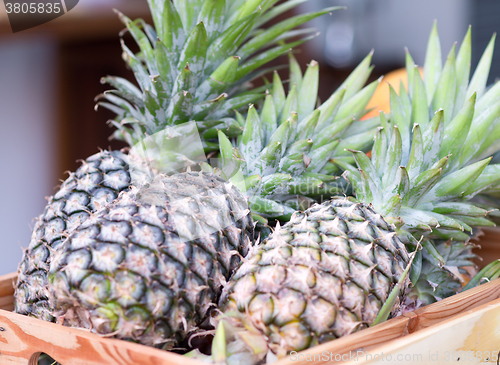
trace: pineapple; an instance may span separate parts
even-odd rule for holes
[[[61,324],[92,329],[95,333],[169,349],[203,321],[209,308],[215,305],[224,284],[239,262],[239,257],[245,255],[252,242],[253,226],[245,196],[233,185],[211,173],[198,171],[171,175],[159,174],[151,181],[120,194],[119,198],[87,219],[56,250],[50,264],[48,292],[50,308],[55,308],[51,315]]]
[[[121,194],[119,198],[81,223],[54,253],[47,287],[50,316],[60,323],[71,326],[86,327],[97,333],[135,341],[148,345],[169,348],[176,344],[205,319],[209,309],[217,303],[225,283],[240,260],[248,252],[252,235],[252,219],[244,216],[239,226],[232,203],[229,212],[224,202],[201,209],[202,203],[193,204],[188,197],[222,195],[241,200],[234,191],[222,193],[207,181],[196,182],[185,172],[168,177],[158,174],[159,183],[145,183]],[[365,106],[377,86],[378,80],[361,90],[370,72],[371,53],[361,64],[350,79],[317,111],[308,110],[315,107],[318,81],[318,64],[312,61],[304,77],[299,72],[297,61],[290,54],[290,61],[294,83],[286,99],[279,75],[274,74],[273,95],[281,102],[276,104],[280,114],[276,114],[272,96],[267,96],[263,108],[263,117],[272,107],[274,115],[270,121],[263,119],[269,126],[266,137],[270,145],[282,143],[297,150],[294,165],[286,170],[281,168],[286,161],[285,155],[275,154],[276,164],[263,169],[265,185],[259,186],[260,181],[245,191],[257,186],[263,198],[251,199],[254,208],[263,202],[280,207],[278,213],[255,209],[254,216],[264,219],[261,215],[285,219],[295,209],[284,205],[266,198],[274,195],[262,193],[266,186],[269,193],[282,188],[284,171],[291,173],[298,179],[297,186],[309,183],[302,175],[308,169],[316,185],[318,176],[328,181],[333,180],[322,171],[338,141],[323,148],[330,138],[339,138],[364,112]],[[224,133],[219,131],[223,158],[221,167],[224,175],[231,176],[242,160],[230,158],[226,153],[238,154]],[[155,225],[155,235],[164,237],[148,245],[137,242],[139,234],[132,228],[146,222]],[[251,105],[241,140],[248,138],[249,128],[260,127],[255,107]],[[349,146],[370,148],[372,131],[356,143],[351,141]],[[217,227],[211,235],[193,236],[198,226],[202,226]],[[335,126],[315,146],[311,139],[319,137],[321,128]],[[232,189],[241,188],[246,183],[236,175],[233,179]],[[297,82],[301,83],[300,95],[314,95],[297,103]],[[149,185],[155,186],[155,198],[165,195],[165,201],[152,200]],[[169,297],[167,308],[154,308],[154,301],[164,302]],[[204,164],[205,176],[218,170]],[[305,133],[297,133],[302,124],[307,124],[310,130]],[[190,278],[168,283],[168,277]],[[108,263],[113,253],[120,264]],[[154,265],[143,269],[137,266],[140,262]],[[215,215],[223,224],[214,224],[212,220]],[[130,287],[130,282],[140,282],[140,287]],[[289,134],[290,141],[282,139],[282,133]],[[206,187],[193,192],[192,185]],[[367,121],[365,128],[373,127],[373,121]],[[159,284],[163,285],[159,294],[155,292]],[[327,194],[332,191],[319,189],[320,193]],[[320,128],[314,132],[317,122],[321,122]],[[164,221],[155,215],[167,215]],[[301,112],[300,122],[295,108]],[[315,151],[307,157],[303,152]],[[172,186],[177,186],[179,191],[172,191]],[[245,210],[242,204],[236,211]],[[178,197],[185,190],[182,201]],[[281,114],[285,120],[277,121]],[[146,246],[149,251],[137,248]],[[294,192],[284,192],[293,197]],[[301,143],[306,148],[297,148]],[[150,234],[141,232],[146,238]]]
[[[29,246],[25,251],[18,269],[19,274],[15,296],[15,312],[33,316],[48,321],[54,320],[48,309],[47,274],[54,251],[58,250],[69,233],[85,221],[100,207],[110,203],[116,199],[121,191],[127,190],[130,186],[132,179],[129,171],[128,156],[120,151],[103,151],[88,158],[76,172],[72,173],[62,184],[58,192],[50,198],[44,212],[37,220],[35,224]]]
[[[498,117],[498,87],[494,86],[477,101],[484,90],[484,67],[482,62],[471,81],[470,92],[466,90],[469,59],[469,31],[456,60],[453,48],[441,73],[435,71],[441,60],[437,51],[437,32],[435,27],[431,35],[424,73],[426,81],[422,80],[419,71],[411,65],[409,76],[409,93],[402,88],[399,96],[391,89],[391,114],[389,119],[381,112],[380,119],[381,126],[376,132],[371,159],[362,151],[350,150],[358,168],[338,159],[332,160],[346,170],[344,175],[352,185],[355,198],[339,197],[294,214],[290,221],[252,249],[225,288],[220,303],[221,314],[215,321],[219,326],[219,338],[214,339],[213,357],[206,360],[233,363],[257,363],[267,357],[271,359],[349,334],[375,322],[388,309],[382,305],[387,301],[393,314],[406,309],[408,299],[426,304],[453,293],[458,288],[455,277],[460,276],[460,269],[471,257],[467,243],[472,233],[472,226],[489,226],[493,224],[487,217],[488,211],[477,206],[471,200],[476,194],[500,182],[500,169],[483,156],[491,145],[481,146],[482,152],[477,150],[477,145]],[[223,341],[225,329],[229,344]],[[405,275],[412,260],[411,273]],[[410,261],[408,251],[415,251]],[[205,357],[193,352],[194,357]],[[410,292],[410,280],[414,285]]]
[[[231,112],[263,97],[259,90],[248,91],[251,80],[261,74],[258,68],[309,38],[310,30],[291,30],[296,26],[338,8],[330,8],[319,12],[295,16],[265,30],[260,28],[265,23],[295,6],[298,2],[288,1],[276,6],[277,0],[242,1],[238,0],[172,1],[148,0],[153,17],[154,28],[141,20],[132,21],[120,13],[121,18],[139,46],[140,52],[134,55],[122,40],[123,58],[134,72],[139,88],[123,78],[107,77],[102,80],[116,88],[101,95],[99,105],[115,111],[118,117],[112,122],[117,128],[114,137],[123,139],[133,146],[145,137],[163,130],[168,126],[195,120],[201,133],[210,133],[215,126],[226,129],[228,134],[240,134],[242,129],[231,125]],[[74,229],[97,210],[96,205],[102,207],[114,201],[120,192],[129,189],[133,179],[129,170],[129,155],[119,151],[103,151],[88,158],[77,171],[71,174],[54,196],[50,198],[44,213],[37,219],[29,246],[25,251],[19,269],[19,276],[16,288],[16,312],[47,320],[54,320],[47,306],[47,272],[53,254]],[[301,40],[284,44],[283,40],[301,35]],[[204,140],[206,150],[215,148],[212,142]],[[135,182],[142,183],[144,175]]]
[[[186,245],[190,247],[200,245],[195,237],[188,237],[181,244],[171,233],[189,236],[196,226],[210,224],[211,216],[217,216],[217,206],[201,211],[189,203],[173,204],[177,199],[166,179],[176,179],[180,192],[194,183],[186,179],[186,174],[182,173],[166,178],[162,173],[158,177],[164,186],[157,187],[156,195],[165,193],[167,202],[152,203],[151,199],[138,198],[150,184],[145,182],[142,188],[134,187],[132,191],[122,193],[118,199],[80,224],[55,253],[50,268],[48,291],[50,314],[56,321],[70,326],[87,327],[100,334],[113,334],[117,337],[155,346],[171,347],[180,341],[204,319],[209,309],[217,303],[224,283],[228,279],[239,260],[248,250],[251,237],[250,223],[235,228],[235,219],[230,220],[224,227],[228,233],[220,229],[214,233],[216,237],[227,236],[233,246],[200,243],[211,258],[187,257],[188,253],[176,254],[172,251],[163,256],[165,249]],[[281,102],[276,104],[280,114],[273,116],[275,126],[269,120],[268,142],[290,132],[290,140],[284,144],[296,149],[301,167],[288,168],[299,179],[298,184],[306,184],[308,179],[300,179],[308,167],[313,177],[319,176],[328,181],[333,180],[322,170],[338,141],[322,149],[330,137],[337,138],[364,113],[364,109],[379,81],[361,89],[370,72],[371,53],[361,64],[350,79],[319,109],[310,111],[315,106],[318,81],[318,64],[312,61],[304,78],[299,72],[297,61],[290,55],[294,83],[286,99],[279,75],[274,75],[273,95]],[[116,250],[134,258],[137,243],[135,233],[129,229],[145,220],[158,221],[150,216],[158,206],[167,206],[165,214],[181,223],[172,228],[166,221],[156,227],[164,231],[165,240],[157,241],[149,261],[144,257],[143,262],[155,261],[158,270],[143,270],[139,273],[135,266],[125,261],[120,265],[96,269],[95,265],[102,261],[107,262],[101,252],[111,239]],[[166,284],[174,297],[168,309],[161,311],[141,307],[142,316],[132,311],[141,303],[156,299],[150,292],[156,285],[157,277],[163,275],[186,277],[194,270],[191,265],[220,269],[199,273],[192,281]],[[223,132],[218,131],[222,146],[222,172],[229,176],[241,160],[231,160],[225,153],[238,154]],[[121,296],[128,298],[137,294],[122,293],[119,284],[131,275],[144,287],[131,303],[116,301]],[[275,167],[276,175],[266,168],[267,189],[280,189],[283,182],[279,178],[283,171]],[[286,219],[283,206],[266,198],[269,194],[258,193],[265,197],[253,205],[265,202],[279,206],[282,211],[273,215],[266,211],[256,209],[254,215],[263,219],[259,214]],[[241,139],[247,138],[256,110],[251,105]],[[364,139],[348,145],[370,148],[372,131],[365,133]],[[317,146],[312,142],[322,128],[333,125],[330,134],[321,139]],[[298,116],[297,109],[305,113],[297,127],[289,120],[280,120],[280,130],[277,121],[281,114],[297,122]],[[302,84],[299,94],[315,96],[297,105],[297,82]],[[275,108],[272,97],[267,96],[262,113],[268,113],[270,107]],[[112,232],[112,227],[124,227],[116,239],[101,232]],[[308,124],[311,131],[295,136],[302,123]],[[232,178],[238,188],[246,183],[238,179],[239,175]],[[318,166],[305,162],[308,158],[318,160]],[[213,173],[216,169],[204,164],[203,169]],[[316,153],[306,157],[302,153],[317,149]],[[312,131],[319,120],[321,125],[317,132]],[[279,165],[279,160],[287,161],[281,155],[275,155]],[[189,207],[179,212],[177,207],[184,205]],[[374,127],[372,122],[366,122],[365,128]],[[221,220],[226,221],[226,213],[220,213]],[[170,318],[166,326],[160,318]],[[145,212],[135,214],[128,212],[141,210]],[[207,195],[212,192],[207,183]],[[297,149],[299,144],[304,144],[305,148]],[[294,210],[288,206],[286,214]],[[84,250],[77,242],[84,242]]]
[[[471,53],[471,30],[470,26],[455,58],[455,45],[451,49],[443,68],[441,64],[441,48],[436,24],[434,24],[429,39],[424,68],[424,84],[419,87],[414,86],[416,71],[410,72],[415,68],[411,55],[407,52],[407,69],[409,88],[409,93],[400,92],[401,102],[400,106],[391,103],[391,108],[397,108],[392,113],[391,119],[401,118],[402,108],[407,116],[411,112],[413,124],[419,122],[418,116],[436,112],[441,107],[444,111],[445,133],[444,141],[449,147],[450,159],[443,175],[449,175],[461,168],[477,162],[496,153],[500,148],[497,142],[500,92],[498,83],[487,90],[486,84],[492,59],[496,36],[493,35],[480,60],[469,82]],[[465,279],[462,274],[467,274],[463,267],[474,265],[471,259],[475,257],[472,253],[473,245],[467,243],[472,232],[468,226],[463,226],[465,234],[454,233],[451,237],[446,230],[434,229],[432,235],[435,240],[436,255],[423,251],[421,278],[412,290],[410,297],[417,301],[418,305],[430,303],[453,294],[462,289]],[[482,204],[481,196],[491,191],[495,184],[485,181],[483,187],[479,187],[480,195],[471,194],[467,199],[472,198],[476,207],[484,208],[484,211],[469,212],[473,217],[459,217],[461,221],[471,226],[492,225],[481,218],[486,210],[490,220],[499,214],[492,209],[492,204]],[[424,89],[428,102],[427,108],[420,108],[420,113],[415,105],[417,97],[413,89]],[[500,165],[490,164],[481,175],[488,179],[494,179],[500,170]],[[460,119],[458,116],[467,104],[471,104],[475,97],[475,105],[471,118]],[[441,149],[440,157],[444,157],[445,152]],[[459,136],[457,140],[452,139],[455,134]],[[444,262],[446,270],[440,269]],[[440,208],[433,208],[435,212]],[[409,109],[408,102],[412,105]]]
[[[405,270],[410,261],[408,253],[391,224],[387,223],[370,205],[354,202],[346,198],[338,198],[312,207],[302,213],[296,213],[289,222],[282,227],[278,226],[271,236],[259,246],[254,247],[237,270],[224,290],[221,305],[223,327],[233,327],[236,339],[228,348],[228,363],[258,363],[269,351],[280,358],[292,351],[298,351],[346,335],[372,324],[397,281],[403,280],[401,297],[406,293],[410,282]],[[247,346],[252,343],[256,346],[249,352]],[[243,340],[247,345],[242,347],[236,344]],[[246,336],[255,340],[245,341]]]

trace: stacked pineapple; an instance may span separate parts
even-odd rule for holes
[[[89,158],[62,186],[36,224],[33,236],[22,262],[16,292],[16,312],[163,348],[173,347],[207,318],[210,309],[218,303],[224,314],[219,325],[219,335],[229,328],[233,342],[215,341],[214,352],[230,363],[262,361],[349,334],[403,308],[412,283],[410,297],[429,302],[454,289],[448,273],[459,277],[459,270],[471,256],[466,244],[474,226],[491,225],[486,211],[470,201],[476,194],[500,182],[500,170],[485,157],[496,151],[496,143],[485,135],[499,117],[497,86],[484,93],[492,49],[490,45],[469,85],[470,31],[467,35],[456,58],[453,48],[443,69],[436,29],[431,33],[423,81],[408,53],[409,92],[391,93],[391,115],[359,122],[379,81],[362,88],[371,73],[370,54],[329,99],[317,107],[318,65],[313,60],[303,76],[295,59],[290,55],[290,86],[287,96],[276,72],[271,83],[248,92],[260,66],[305,40],[282,44],[287,39],[310,32],[291,28],[334,9],[294,17],[265,30],[257,28],[301,1],[288,1],[276,6],[277,0],[148,0],[156,27],[119,15],[141,50],[136,55],[122,42],[124,59],[134,72],[139,88],[124,79],[105,77],[115,89],[104,94],[99,105],[117,112],[115,136],[135,146],[170,127],[194,121],[201,135],[205,151],[220,151],[220,164],[201,164],[199,169],[168,175],[160,168],[156,175],[133,174],[129,154],[105,151]],[[283,221],[266,240],[253,245],[253,218],[265,226],[270,219]],[[435,277],[445,277],[448,291],[430,292]],[[350,182],[355,197],[329,197],[346,191],[345,183]],[[245,111],[247,103],[260,104],[260,114],[254,105]],[[365,154],[371,147],[375,135],[371,159]],[[335,176],[345,169],[344,177]]]
[[[340,159],[332,160],[346,170],[344,175],[352,185],[355,198],[339,197],[294,214],[288,223],[279,228],[263,243],[253,247],[224,290],[220,303],[222,314],[215,321],[219,338],[214,341],[213,354],[227,363],[258,363],[264,359],[280,358],[292,351],[299,351],[328,340],[346,335],[386,317],[389,312],[397,313],[408,305],[407,294],[411,300],[428,303],[455,292],[461,268],[470,264],[471,253],[467,245],[473,226],[489,226],[493,224],[487,217],[488,212],[471,202],[471,197],[500,182],[500,171],[498,165],[489,165],[491,157],[483,158],[496,150],[485,131],[494,126],[500,114],[497,107],[500,96],[496,86],[484,93],[493,43],[487,49],[468,87],[470,60],[470,29],[455,60],[454,46],[442,70],[438,35],[435,26],[430,37],[423,80],[408,54],[409,93],[402,87],[399,96],[391,89],[391,114],[389,120],[382,112],[370,160],[362,151],[350,150],[358,168],[351,166]],[[212,360],[194,352],[193,356]]]
[[[72,326],[88,328],[99,334],[112,334],[116,337],[162,348],[172,348],[202,321],[219,296],[221,288],[237,265],[240,257],[246,254],[251,243],[253,227],[245,198],[237,188],[214,174],[200,171],[182,173],[171,176],[158,174],[152,181],[123,194],[106,208],[102,209],[78,227],[54,254],[49,271],[51,308],[55,308],[53,314],[60,323]]]
[[[264,96],[258,89],[249,91],[251,81],[262,73],[256,69],[309,38],[312,30],[291,30],[295,27],[313,18],[336,9],[330,8],[319,12],[301,15],[286,20],[268,29],[259,29],[263,24],[298,4],[290,1],[276,6],[277,0],[242,1],[238,0],[174,1],[148,0],[155,24],[154,28],[140,20],[132,21],[120,13],[121,18],[139,46],[140,52],[134,55],[122,40],[123,57],[135,75],[139,88],[123,78],[107,77],[102,80],[115,88],[101,96],[100,105],[117,112],[115,137],[122,138],[132,146],[168,127],[195,120],[201,133],[209,133],[216,126],[230,134],[241,133],[241,129],[229,117],[234,109],[240,109]],[[37,219],[30,242],[19,267],[19,277],[16,289],[16,312],[47,320],[55,320],[48,302],[50,294],[47,290],[47,275],[52,257],[75,228],[92,217],[97,210],[114,201],[121,192],[128,190],[135,179],[137,185],[147,181],[148,175],[141,174],[131,175],[129,155],[119,151],[103,151],[85,160],[82,166],[65,181],[58,192],[50,199],[44,213]],[[303,39],[289,43],[283,41],[298,36]],[[204,140],[205,147],[210,150],[210,141]]]
[[[92,329],[95,333],[108,334],[149,345],[170,348],[183,339],[201,323],[219,298],[223,288],[239,261],[251,247],[253,224],[248,215],[247,197],[254,216],[264,222],[264,217],[286,219],[294,210],[290,200],[303,198],[312,199],[307,195],[330,194],[335,187],[323,186],[323,180],[333,180],[323,169],[339,143],[337,139],[364,113],[364,108],[377,86],[378,80],[362,89],[364,82],[352,77],[320,107],[314,111],[317,89],[310,98],[303,97],[297,102],[295,83],[291,88],[288,97],[284,97],[283,85],[275,73],[273,84],[262,108],[262,123],[268,128],[265,132],[254,106],[250,106],[239,144],[244,156],[241,160],[247,167],[243,175],[238,171],[240,160],[234,160],[240,153],[223,133],[219,131],[222,159],[221,170],[232,181],[227,183],[217,178],[211,165],[202,164],[202,171],[176,174],[170,177],[162,174],[123,193],[109,205],[93,214],[75,229],[56,251],[50,264],[48,290],[50,314],[60,323]],[[308,86],[318,84],[318,65],[312,61],[306,74],[295,79],[302,84],[300,92],[309,97]],[[370,138],[374,131],[369,131],[344,140],[350,147],[369,148]],[[369,55],[354,72],[367,78],[371,68]],[[298,116],[294,109],[302,110],[305,115]],[[251,167],[246,162],[250,157],[255,164]],[[297,61],[290,56],[292,69]],[[271,94],[277,98],[276,108]],[[245,191],[247,198],[243,198],[240,191]],[[319,122],[322,128],[314,131]],[[344,155],[342,150],[335,155]]]
[[[245,212],[244,204],[237,206],[226,201],[241,200],[234,190],[234,185],[241,187],[249,195],[257,191],[260,195],[250,195],[254,216],[287,219],[293,208],[277,202],[281,196],[293,197],[299,194],[298,184],[304,184],[306,192],[310,190],[310,178],[315,187],[332,178],[320,172],[340,142],[327,143],[329,138],[337,138],[360,116],[377,85],[377,81],[362,89],[364,83],[353,77],[321,107],[309,113],[309,107],[315,108],[317,89],[311,98],[302,98],[299,104],[295,93],[296,84],[291,87],[289,95],[285,98],[282,84],[276,73],[271,91],[282,103],[275,106],[271,95],[267,97],[263,107],[264,114],[271,112],[269,120],[263,119],[269,128],[267,136],[259,131],[262,127],[254,107],[250,107],[240,140],[243,152],[256,152],[253,159],[259,167],[252,170],[264,176],[246,173],[244,181],[238,179],[240,175],[233,176],[230,188],[223,189],[203,178],[208,173],[181,173],[169,178],[159,175],[160,181],[144,183],[142,187],[122,194],[110,205],[96,213],[72,232],[55,254],[50,266],[49,285],[50,307],[55,309],[51,314],[61,323],[91,328],[99,334],[113,333],[116,337],[169,348],[183,338],[205,318],[209,308],[217,302],[222,288],[238,261],[250,247],[252,222],[241,213],[235,218],[236,212]],[[222,170],[230,176],[231,157],[240,153],[220,131]],[[318,88],[318,64],[312,61],[306,74],[297,78],[308,95],[307,80]],[[372,131],[344,140],[352,146],[369,148]],[[371,68],[369,54],[356,71],[367,79]],[[207,235],[205,231],[190,237],[205,225],[213,227],[216,234]],[[313,132],[319,121],[331,134],[319,137],[320,130]],[[292,176],[296,179],[297,191],[280,191],[288,188]],[[152,183],[158,199],[150,199],[148,189]],[[306,112],[297,123],[296,107]],[[140,235],[152,236],[149,243],[141,242]],[[213,168],[203,164],[202,169],[213,175]],[[292,166],[284,167],[288,157],[293,156]],[[144,232],[133,227],[144,225],[149,228]],[[157,301],[166,302],[164,307],[152,305]],[[298,131],[305,123],[308,129],[302,133]],[[311,138],[316,138],[319,142],[316,147]],[[269,138],[266,148],[262,138]],[[292,67],[297,61],[290,56]],[[103,260],[110,263],[103,266],[99,263]],[[199,174],[195,181],[190,174]],[[289,148],[298,150],[291,154]],[[270,211],[269,206],[279,208]],[[227,204],[231,209],[223,210]]]
[[[200,322],[217,300],[222,286],[229,277],[240,257],[244,256],[252,239],[252,222],[237,190],[219,179],[207,165],[202,167],[210,172],[187,172],[171,178],[164,176],[152,178],[146,173],[134,178],[130,156],[118,151],[104,151],[86,160],[81,168],[67,179],[37,222],[30,245],[23,256],[16,292],[16,312],[71,325],[87,327],[97,332],[156,346],[170,348]],[[122,42],[124,58],[134,72],[140,89],[122,78],[104,78],[116,88],[103,95],[99,104],[117,112],[115,137],[124,139],[132,145],[143,145],[148,136],[154,136],[168,127],[195,120],[206,150],[214,148],[209,136],[217,136],[216,127],[225,131],[231,137],[243,130],[236,120],[228,117],[232,111],[262,97],[262,90],[247,91],[250,81],[261,73],[253,70],[303,41],[281,44],[289,37],[301,36],[309,31],[288,31],[295,26],[335,9],[294,17],[266,30],[256,31],[257,27],[297,4],[291,1],[272,8],[276,1],[231,2],[206,0],[197,2],[194,8],[181,1],[149,1],[156,28],[120,16],[139,46],[140,52],[134,55]],[[363,80],[351,77],[350,88],[330,101],[322,122],[324,126],[340,120],[332,137],[340,133],[339,127],[351,124],[354,120],[335,119],[338,110],[343,119],[360,117],[374,89],[374,85],[356,95],[369,75],[369,57],[362,66]],[[287,100],[276,100],[277,111],[287,117],[297,105],[297,96],[292,89]],[[319,163],[324,166],[333,146],[321,150]],[[308,98],[304,116],[314,107],[317,90],[313,90],[313,99]],[[207,225],[212,228],[194,236],[186,233]],[[317,67],[313,61],[310,79],[318,80]],[[276,85],[276,97],[284,98],[283,85]],[[270,216],[290,217],[291,209],[281,212]],[[319,110],[308,119],[318,121]],[[276,47],[259,52],[276,42],[281,43]],[[273,175],[267,188],[275,188]],[[369,144],[366,132],[362,146]],[[303,162],[307,166],[309,157],[304,155]],[[164,321],[164,316],[172,316],[171,321]],[[340,108],[344,101],[349,108]],[[307,94],[307,84],[301,92]]]

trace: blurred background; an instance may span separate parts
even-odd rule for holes
[[[22,254],[22,248],[28,245],[34,218],[41,214],[46,202],[45,198],[55,193],[60,180],[67,177],[66,171],[73,171],[79,166],[78,159],[84,159],[102,149],[125,147],[121,142],[107,140],[112,131],[105,122],[114,115],[105,109],[94,110],[94,97],[108,88],[100,83],[100,77],[107,75],[123,76],[133,81],[133,75],[122,62],[118,33],[124,28],[111,9],[117,8],[131,18],[141,17],[150,22],[146,0],[80,0],[79,4],[67,14],[53,21],[32,29],[13,34],[9,25],[4,4],[0,3],[0,247],[0,275],[15,271]],[[310,0],[293,11],[303,13],[334,5],[346,5],[347,9],[324,16],[306,25],[316,27],[321,33],[317,38],[303,45],[296,53],[303,70],[312,58],[320,63],[320,97],[323,101],[337,88],[362,58],[374,49],[373,63],[375,67],[371,80],[404,66],[404,47],[408,48],[416,63],[423,66],[427,40],[434,20],[437,20],[444,58],[455,41],[461,42],[470,23],[472,27],[472,69],[474,69],[492,34],[500,29],[500,0],[418,0]],[[494,54],[489,83],[493,83],[500,74],[500,50]],[[288,62],[285,58],[274,63],[278,65]]]

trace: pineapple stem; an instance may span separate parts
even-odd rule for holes
[[[224,322],[222,320],[217,327],[215,336],[213,340],[212,347],[212,357],[216,364],[222,364],[226,363],[226,338],[224,326]]]
[[[386,321],[391,313],[402,288],[405,280],[408,275],[414,259],[418,251],[421,247],[421,239],[418,243],[415,251],[411,254],[411,258],[403,274],[400,278],[397,283],[391,291],[386,301],[379,312],[375,320],[370,326],[373,326],[382,322]]]

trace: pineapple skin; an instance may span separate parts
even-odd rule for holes
[[[55,308],[51,314],[57,322],[68,326],[89,328],[96,333],[166,349],[173,347],[205,319],[208,312],[218,301],[224,285],[252,244],[254,227],[245,198],[235,186],[210,173],[202,172],[186,172],[169,177],[161,174],[151,182],[121,194],[115,202],[90,217],[71,234],[54,255],[49,272],[49,308]]]
[[[392,289],[402,275],[409,262],[407,250],[392,227],[369,206],[340,197],[312,207],[302,213],[296,213],[288,223],[279,228],[265,241],[251,251],[225,288],[220,304],[224,313],[230,317],[239,311],[245,322],[249,322],[267,338],[269,349],[274,353],[282,356],[292,351],[299,351],[324,342],[347,335],[365,327],[373,322]],[[399,303],[403,302],[411,281],[406,277],[399,298]],[[392,311],[397,313],[398,303]]]
[[[65,180],[56,194],[48,199],[48,203],[43,213],[37,218],[29,245],[24,251],[22,260],[18,268],[18,279],[15,290],[15,312],[36,317],[48,321],[54,321],[48,302],[49,294],[47,290],[47,276],[54,251],[58,249],[66,238],[83,222],[100,208],[104,207],[116,199],[121,191],[129,190],[131,179],[127,155],[119,151],[102,151],[87,158],[78,169]]]

